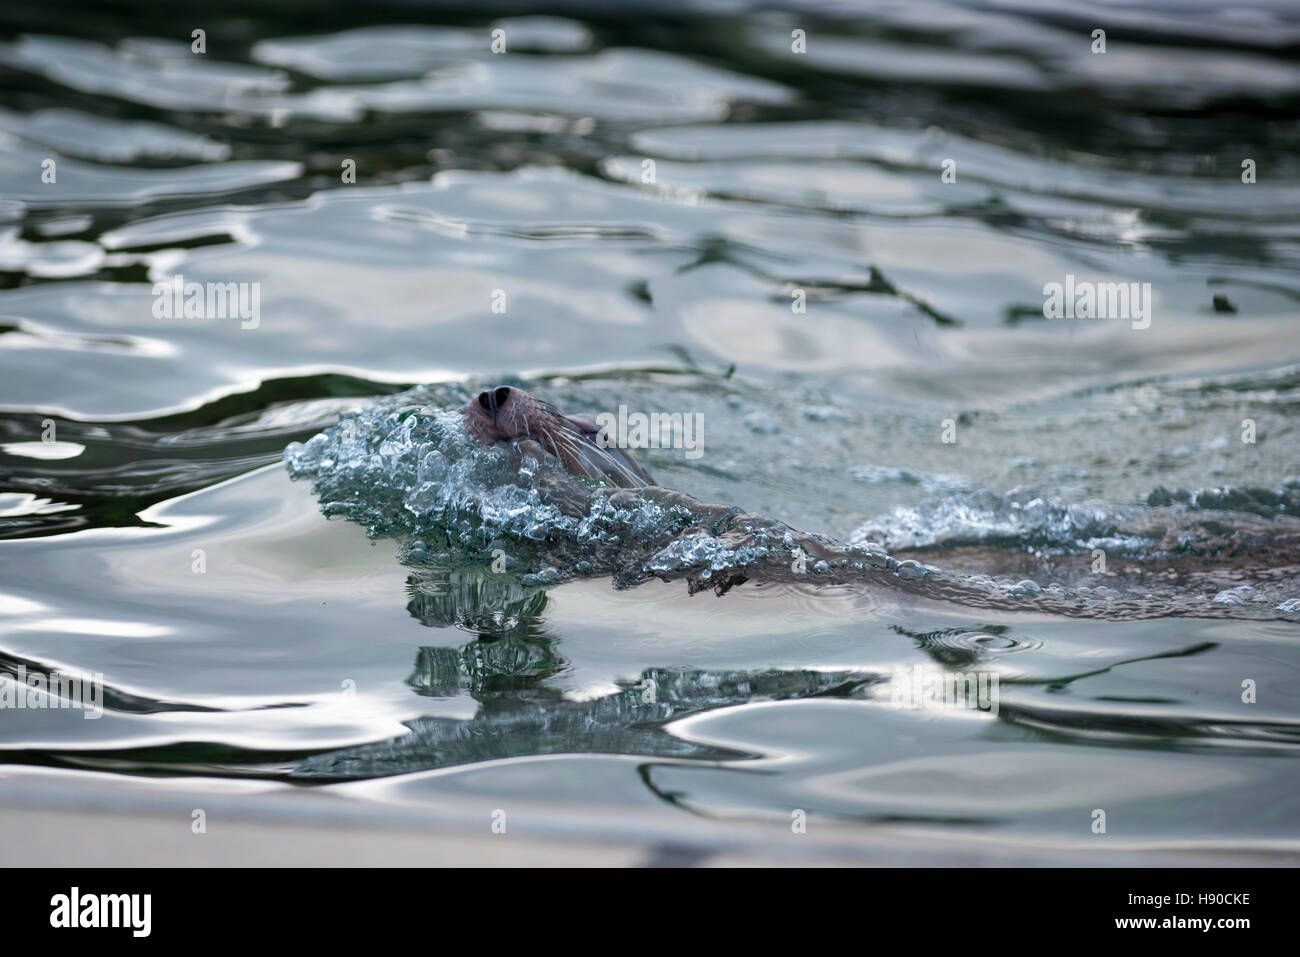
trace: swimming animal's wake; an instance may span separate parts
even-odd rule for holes
[[[506,448],[486,446],[467,433],[461,411],[470,394],[454,386],[421,386],[341,417],[339,424],[285,450],[291,477],[311,480],[325,513],[358,522],[373,536],[398,537],[415,582],[436,585],[454,574],[475,581],[496,579],[491,589],[476,583],[475,615],[492,611],[484,592],[544,587],[577,577],[608,576],[620,588],[652,580],[685,580],[691,592],[710,589],[720,594],[745,581],[822,583],[872,587],[968,606],[1109,619],[1167,617],[1300,618],[1293,566],[1300,551],[1300,520],[1286,515],[1261,516],[1178,501],[1116,509],[1063,505],[1026,492],[956,496],[880,518],[862,527],[845,542],[803,531],[734,506],[710,504],[661,487],[618,488],[594,478],[573,475],[536,441],[525,441]],[[1046,582],[1002,573],[1008,555],[1036,557],[1059,580]],[[964,572],[931,564],[938,554],[961,560]],[[1096,571],[1097,553],[1109,559],[1109,568]]]

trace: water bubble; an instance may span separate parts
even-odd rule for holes
[[[909,559],[899,562],[895,573],[901,578],[905,580],[919,580],[925,578],[928,572],[925,566],[914,560]]]
[[[1036,595],[1041,594],[1043,590],[1037,582],[1029,579],[1025,579],[1017,582],[1006,589],[1009,594],[1019,597],[1029,595]]]

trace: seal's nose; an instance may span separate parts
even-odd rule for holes
[[[509,397],[509,387],[500,387],[490,391],[485,390],[479,394],[477,400],[481,407],[494,419],[500,409],[507,401]]]

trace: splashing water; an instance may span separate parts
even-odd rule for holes
[[[465,567],[498,549],[506,552],[511,567],[532,567],[532,576],[546,582],[618,566],[610,560],[618,546],[666,541],[694,520],[690,508],[623,496],[615,503],[600,482],[568,475],[549,455],[542,460],[483,445],[467,434],[459,408],[469,395],[435,387],[418,387],[408,392],[383,398],[367,408],[341,416],[339,424],[285,450],[285,458],[293,479],[311,479],[323,511],[363,525],[371,537],[392,536],[406,539],[405,558],[418,564],[435,548],[442,567]],[[547,564],[567,547],[590,550],[590,556],[561,574]],[[693,565],[696,554],[681,556]]]
[[[1172,494],[1155,505],[1118,508],[1060,503],[1031,490],[966,492],[892,512],[858,528],[845,544],[730,507],[706,504],[666,488],[616,489],[568,473],[552,458],[482,445],[466,433],[460,411],[470,392],[447,386],[421,386],[341,416],[339,424],[284,452],[291,477],[311,480],[325,513],[359,523],[372,537],[389,536],[403,540],[403,560],[425,579],[446,587],[450,571],[481,568],[489,557],[526,587],[550,586],[577,577],[608,575],[622,588],[650,579],[687,579],[693,591],[709,587],[720,593],[748,579],[882,584],[932,597],[985,607],[1034,606],[1044,611],[1094,617],[1151,617],[1169,615],[1291,617],[1298,603],[1274,581],[1214,588],[1204,595],[1143,581],[1043,585],[1031,578],[957,573],[885,551],[1010,545],[1043,556],[1109,551],[1116,557],[1165,560],[1218,553],[1229,547],[1282,550],[1295,541],[1294,528],[1239,520],[1229,536],[1211,519]],[[482,616],[484,581],[471,575],[477,615]],[[1208,505],[1222,502],[1222,494],[1201,496]]]

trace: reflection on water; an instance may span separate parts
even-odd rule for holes
[[[29,6],[0,13],[0,672],[103,672],[105,714],[92,722],[67,709],[7,709],[0,724],[6,774],[39,766],[132,774],[299,782],[331,793],[348,779],[390,777],[394,790],[365,792],[374,804],[463,792],[575,803],[600,797],[631,812],[788,820],[790,807],[855,822],[907,822],[1049,842],[1088,837],[1088,810],[1104,805],[1125,838],[1286,843],[1294,833],[1300,461],[1299,233],[1300,18],[1290,3],[882,3],[855,7],[656,4],[652,9],[465,7],[272,3],[229,5],[206,18],[206,52],[192,52],[190,15],[169,9]],[[559,500],[548,526],[485,465],[470,476],[518,539],[440,540],[422,520],[467,505],[439,496],[456,459],[375,413],[421,382],[423,407],[452,407],[481,385],[524,385],[570,413],[673,409],[703,416],[703,456],[656,448],[639,456],[662,485],[858,549],[941,568],[917,583],[875,566],[849,585],[819,586],[745,566],[745,584],[693,594],[675,578],[720,557],[702,546],[661,555],[691,523],[670,505],[587,524],[602,550],[575,536],[590,495]],[[914,666],[999,676],[998,715],[897,709],[887,699],[891,677]],[[1151,284],[1151,321],[1044,318],[1045,285],[1073,282]],[[153,286],[178,276],[197,284],[258,283],[261,321],[159,315]],[[344,418],[373,449],[310,463],[321,501],[279,465],[286,447],[309,442]],[[514,562],[502,575],[485,570],[493,546]]]

